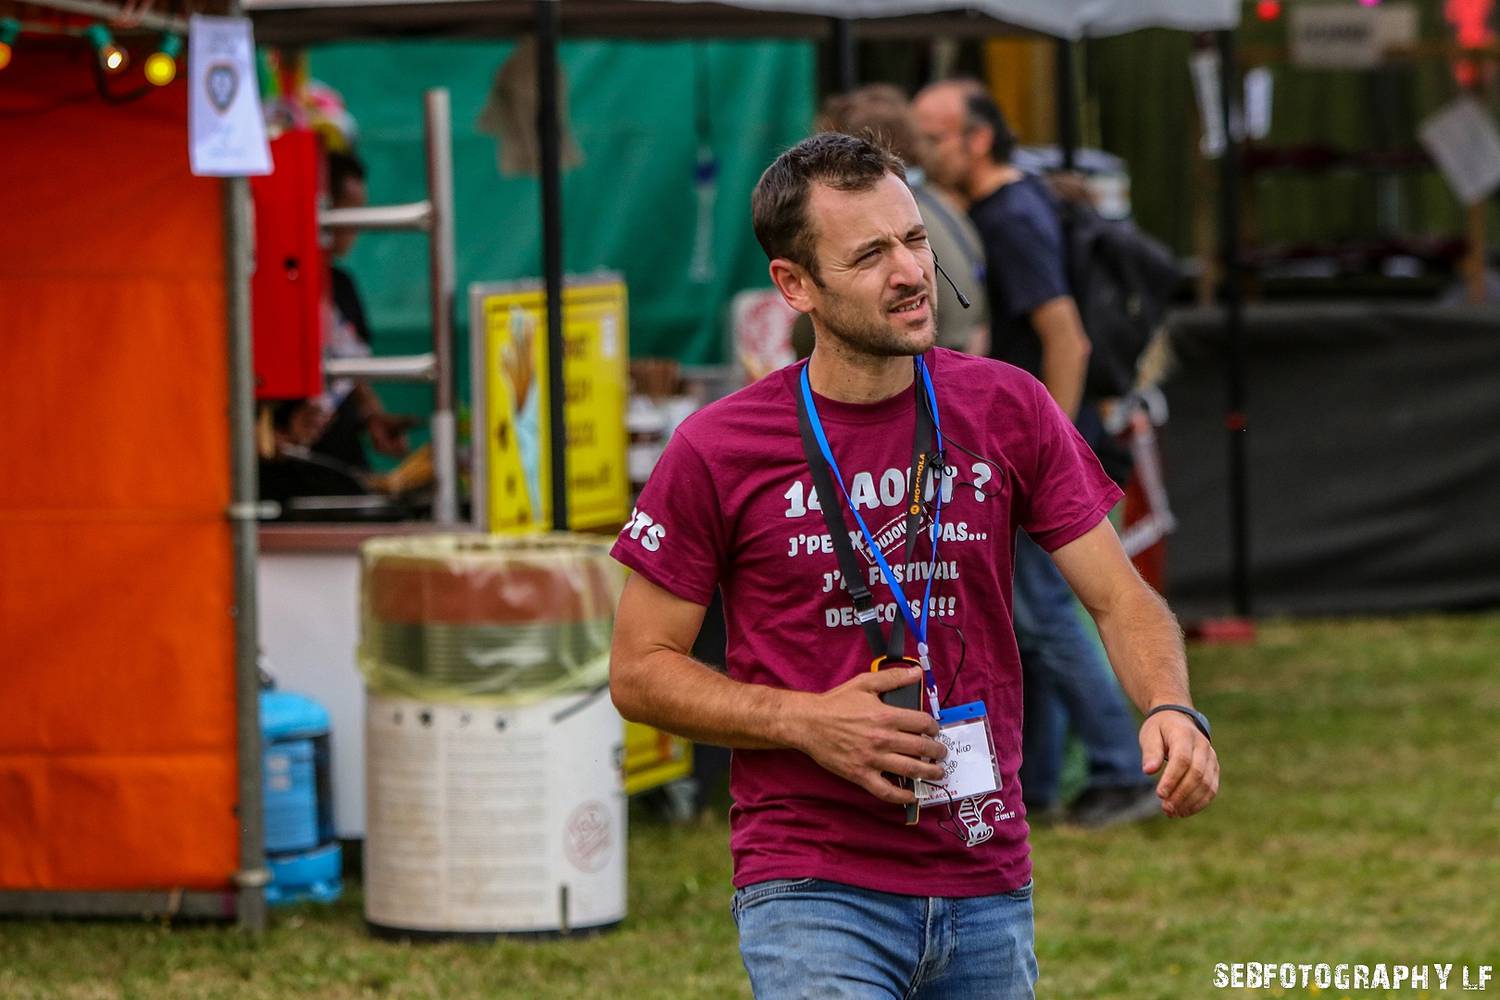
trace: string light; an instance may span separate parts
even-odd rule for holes
[[[21,30],[21,23],[14,18],[8,17],[0,20],[0,71],[10,64],[12,56],[12,47]]]
[[[163,35],[161,42],[157,50],[148,57],[144,65],[144,74],[150,83],[157,86],[166,86],[174,80],[177,70],[176,58],[180,54],[183,42],[180,35],[168,33]]]
[[[128,65],[129,60],[128,53],[122,48],[116,45],[108,28],[103,23],[95,23],[86,30],[85,35],[94,47],[101,67],[108,73],[118,73]]]
[[[1259,19],[1265,21],[1273,21],[1279,18],[1282,12],[1282,5],[1280,0],[1260,0],[1256,6],[1256,14]]]

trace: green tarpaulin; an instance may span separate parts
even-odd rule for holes
[[[804,42],[693,42],[661,43],[577,42],[560,46],[569,97],[569,122],[584,159],[563,180],[565,269],[572,274],[604,268],[623,272],[629,285],[632,355],[673,357],[688,364],[722,362],[728,298],[744,287],[769,287],[765,260],[749,229],[749,192],[773,156],[808,133],[816,94],[814,48]],[[426,196],[421,93],[434,85],[449,88],[452,97],[459,341],[455,348],[461,396],[467,396],[467,288],[471,282],[535,277],[541,273],[538,180],[500,176],[494,139],[475,128],[497,70],[516,46],[509,42],[404,41],[338,44],[312,50],[311,74],[340,91],[356,120],[373,205],[411,201]],[[414,235],[364,234],[347,260],[364,293],[379,354],[429,351],[426,240]],[[708,187],[694,179],[700,170],[700,148],[710,152],[718,174],[712,185],[710,274],[692,274],[694,240]]]

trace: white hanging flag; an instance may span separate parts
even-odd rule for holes
[[[190,160],[192,173],[201,176],[240,176],[269,174],[272,168],[254,65],[255,56],[251,25],[249,19],[194,15],[190,21],[189,68],[190,89],[189,108]]]

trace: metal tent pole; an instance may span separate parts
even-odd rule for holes
[[[241,927],[258,934],[266,927],[265,887],[270,877],[265,865],[261,762],[262,757],[259,697],[257,592],[258,492],[250,289],[253,245],[249,183],[243,176],[224,180],[225,276],[229,358],[229,406],[232,468],[231,503],[228,512],[232,537],[234,572],[235,687],[237,704],[238,815],[240,834],[236,914]]]
[[[1058,38],[1055,42],[1055,85],[1057,141],[1060,154],[1061,168],[1066,171],[1073,171],[1076,165],[1077,133],[1077,97],[1075,89],[1073,42],[1066,38]]]
[[[1073,171],[1076,166],[1077,123],[1075,83],[1073,68],[1073,44],[1068,38],[1057,38],[1054,46],[1055,60],[1056,142],[1059,150],[1061,171]],[[1072,249],[1075,223],[1073,210],[1066,210],[1061,213],[1064,252],[1063,259],[1065,276],[1069,287],[1075,297],[1080,295],[1078,267]]]
[[[1233,111],[1235,90],[1238,85],[1232,31],[1216,32],[1220,75],[1220,101],[1226,140],[1220,166],[1222,285],[1228,353],[1227,376],[1228,402],[1225,425],[1229,436],[1229,493],[1231,540],[1231,584],[1235,614],[1246,619],[1252,614],[1249,561],[1249,524],[1247,450],[1248,422],[1246,411],[1246,351],[1241,284],[1239,197],[1240,143]]]
[[[537,0],[537,60],[538,111],[537,130],[540,150],[543,266],[547,326],[552,525],[555,530],[566,530],[569,523],[566,468],[566,432],[564,386],[563,279],[560,147],[557,78],[558,0]]]
[[[846,93],[856,88],[858,79],[858,63],[855,33],[852,20],[848,18],[832,18],[831,44],[833,63],[833,81],[837,92]]]
[[[432,455],[435,478],[433,517],[436,524],[450,528],[458,522],[456,427],[454,407],[453,318],[455,288],[454,227],[450,102],[448,90],[439,87],[425,92],[425,139],[430,207],[429,264],[431,291],[431,320],[434,348],[435,405],[431,420]]]

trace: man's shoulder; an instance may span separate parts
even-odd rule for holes
[[[993,412],[995,407],[1019,407],[1029,412],[1034,404],[1037,379],[1025,370],[1006,362],[943,348],[934,348],[931,368],[938,397],[952,399],[955,405],[965,410],[979,409]]]
[[[929,363],[934,379],[953,380],[971,388],[1011,389],[1022,388],[1029,391],[1029,385],[1037,381],[1029,373],[1009,363],[991,358],[936,346],[932,351]]]
[[[980,230],[987,233],[1000,227],[1020,225],[1049,227],[1056,222],[1057,209],[1041,178],[1027,174],[975,201],[970,209],[971,218]]]
[[[682,435],[701,452],[711,452],[736,435],[762,431],[767,424],[774,422],[785,423],[785,413],[792,413],[790,428],[795,432],[795,405],[787,387],[791,372],[797,368],[795,364],[770,374],[702,407],[685,419],[675,432]]]

